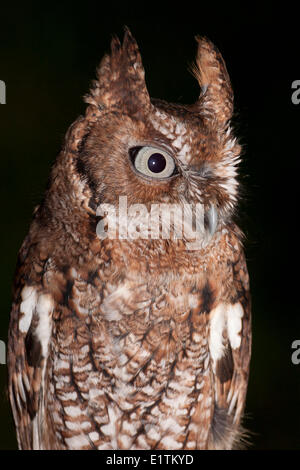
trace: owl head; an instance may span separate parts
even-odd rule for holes
[[[230,123],[233,111],[233,93],[224,61],[220,53],[208,39],[197,37],[198,48],[195,64],[192,71],[200,86],[200,96],[193,105],[174,104],[151,98],[147,89],[144,70],[137,44],[127,28],[122,45],[116,37],[112,41],[110,54],[104,56],[97,71],[97,77],[85,99],[88,104],[85,116],[78,119],[69,129],[63,156],[55,171],[58,178],[67,166],[73,188],[69,193],[77,192],[77,202],[87,210],[94,213],[100,203],[117,204],[120,196],[126,196],[129,204],[139,203],[148,205],[160,203],[179,204],[201,203],[204,207],[205,219],[211,233],[229,223],[237,201],[238,185],[236,178],[240,152],[240,147],[233,135]]]

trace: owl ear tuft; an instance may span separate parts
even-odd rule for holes
[[[111,54],[104,56],[97,70],[97,80],[95,80],[89,94],[85,98],[86,102],[100,107],[111,108],[119,108],[126,111],[131,115],[138,114],[150,105],[150,100],[145,81],[145,74],[138,46],[129,29],[126,27],[122,45],[118,38],[114,37],[111,42]]]
[[[214,44],[207,38],[197,36],[198,48],[196,59],[196,63],[192,67],[192,72],[201,87],[201,93],[199,99],[195,105],[203,116],[208,119],[217,121],[218,125],[225,125],[232,116],[233,110],[233,93],[229,77],[224,60],[221,54]]]

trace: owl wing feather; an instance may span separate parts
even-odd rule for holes
[[[223,332],[224,340],[224,352],[222,358],[216,363],[215,378],[215,398],[216,402],[215,419],[213,426],[216,441],[227,435],[228,449],[235,445],[239,446],[243,444],[244,432],[240,424],[243,413],[245,403],[249,373],[249,367],[251,352],[251,310],[249,288],[249,283],[246,262],[242,251],[239,251],[232,265],[233,281],[235,295],[232,299],[232,306],[241,306],[240,313],[240,324],[235,326],[237,333],[240,328],[239,336],[240,338],[240,344],[236,345],[231,337],[230,329],[235,327],[229,325],[230,319],[230,315],[234,313],[233,309],[228,309],[227,329]]]
[[[43,346],[37,335],[37,329],[39,324],[38,311],[38,300],[43,293],[43,286],[42,279],[45,266],[49,260],[46,256],[37,250],[35,243],[30,243],[28,236],[24,242],[19,254],[13,290],[13,302],[9,330],[8,353],[8,389],[14,418],[17,429],[17,436],[19,447],[24,450],[41,448],[41,431],[45,429],[43,403],[43,395],[44,391],[43,376],[47,360],[43,354]]]

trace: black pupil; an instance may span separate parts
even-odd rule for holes
[[[165,169],[166,165],[166,160],[164,156],[162,154],[158,153],[153,153],[148,160],[148,167],[151,172],[158,173],[162,172]]]

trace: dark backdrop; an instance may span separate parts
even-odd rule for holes
[[[300,78],[297,13],[291,6],[276,12],[271,2],[234,5],[203,2],[191,3],[181,1],[172,3],[145,3],[144,8],[133,4],[123,5],[113,2],[111,8],[101,2],[94,4],[88,2],[40,4],[26,2],[23,7],[1,7],[0,56],[0,79],[5,81],[7,89],[7,104],[0,106],[1,212],[1,257],[0,286],[1,292],[0,339],[6,341],[11,298],[11,284],[18,250],[27,231],[33,208],[42,196],[51,164],[59,152],[64,134],[70,124],[85,108],[82,99],[95,75],[95,69],[103,54],[108,51],[112,34],[123,35],[123,25],[128,25],[139,43],[146,72],[147,85],[152,96],[180,102],[194,102],[199,92],[196,82],[187,70],[196,52],[195,34],[206,35],[219,47],[226,61],[235,92],[236,113],[235,120],[237,131],[244,148],[241,172],[245,195],[240,207],[240,224],[246,235],[245,245],[251,281],[253,304],[253,351],[247,407],[246,425],[252,433],[252,449],[300,449],[299,413],[300,367],[291,362],[291,343],[300,337],[298,297],[299,284],[298,225],[299,211],[298,136],[300,107],[291,102],[292,82]],[[0,364],[0,449],[16,448],[15,434],[6,393],[6,366]]]

